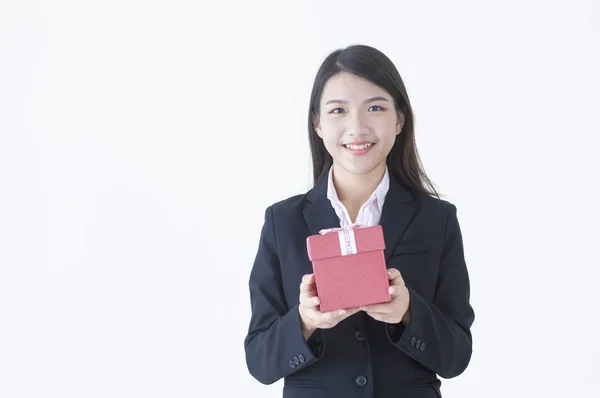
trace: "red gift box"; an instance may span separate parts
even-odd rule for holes
[[[307,238],[308,255],[312,263],[315,276],[315,282],[320,302],[320,310],[323,312],[391,301],[391,297],[388,292],[389,282],[384,254],[385,245],[382,227],[378,225],[374,226],[360,226],[352,225],[344,228],[335,228],[321,231],[319,235],[312,235]]]

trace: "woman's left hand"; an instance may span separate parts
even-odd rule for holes
[[[410,305],[410,295],[399,270],[393,268],[389,268],[387,273],[390,280],[390,286],[388,291],[392,297],[391,301],[387,303],[369,305],[359,307],[370,316],[379,321],[394,324],[402,322],[407,325],[410,315],[409,307]]]

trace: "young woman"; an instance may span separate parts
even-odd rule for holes
[[[284,378],[283,397],[441,397],[439,377],[450,378],[460,375],[470,362],[472,350],[471,326],[474,320],[474,312],[469,302],[470,287],[456,205],[440,198],[421,166],[415,142],[412,110],[403,81],[390,59],[372,46],[355,45],[334,52],[327,57],[317,73],[310,100],[308,131],[313,163],[314,186],[309,192],[275,203],[267,208],[256,257],[249,279],[252,314],[245,342],[246,361],[250,374],[263,384],[270,384]],[[324,229],[355,224],[382,225],[392,302],[329,312],[321,312],[311,263],[307,255],[306,238]]]

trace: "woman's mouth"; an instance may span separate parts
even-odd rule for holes
[[[366,142],[358,142],[360,143],[355,143],[343,144],[342,146],[349,152],[354,155],[362,155],[368,152],[375,145],[374,143]]]

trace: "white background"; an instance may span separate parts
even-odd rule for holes
[[[472,285],[471,302],[476,312],[472,362],[462,376],[442,382],[444,397],[600,396],[599,264],[598,141],[600,134],[600,4],[597,0],[409,1],[377,2],[355,1],[85,1],[0,1],[0,397],[280,397],[282,381],[264,387],[247,372],[243,344],[250,316],[248,282],[266,206],[310,188],[307,118],[309,94],[318,67],[329,52],[356,43],[372,45],[390,56],[403,77],[415,112],[417,144],[425,169],[447,199],[457,206]]]

